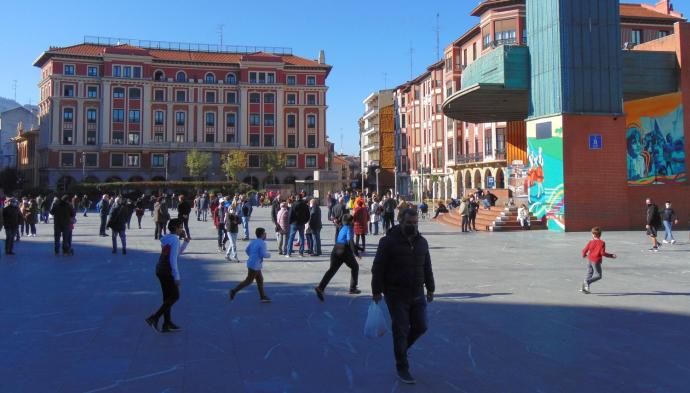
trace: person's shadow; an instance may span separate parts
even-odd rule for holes
[[[461,299],[472,299],[483,298],[493,296],[503,296],[512,295],[512,293],[444,293],[442,294],[434,294],[434,298],[463,300]]]
[[[690,292],[673,292],[657,291],[650,292],[644,293],[646,292],[633,293],[635,292],[627,293],[597,293],[596,296],[607,296],[611,297],[626,296],[690,296]]]

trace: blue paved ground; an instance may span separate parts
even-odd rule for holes
[[[0,256],[0,392],[497,392],[690,392],[690,248],[687,231],[676,234],[682,243],[651,256],[642,233],[604,233],[610,249],[620,255],[618,260],[606,263],[603,282],[593,285],[594,295],[581,295],[577,290],[585,271],[578,254],[589,235],[539,232],[510,234],[459,234],[453,229],[428,223],[421,224],[430,241],[437,284],[437,300],[429,306],[430,330],[410,352],[413,373],[420,383],[405,387],[395,380],[390,335],[378,340],[364,339],[362,331],[370,296],[371,253],[362,261],[362,296],[346,296],[348,271],[339,272],[328,291],[326,304],[317,301],[311,289],[327,268],[327,258],[291,259],[275,257],[264,265],[267,288],[275,303],[259,305],[255,288],[250,287],[231,304],[227,299],[227,289],[245,276],[245,265],[225,263],[215,251],[214,232],[209,223],[193,223],[190,253],[182,258],[182,297],[172,314],[184,332],[157,336],[142,320],[160,304],[159,286],[153,272],[159,246],[153,241],[150,217],[145,217],[144,230],[129,230],[129,256],[110,254],[110,239],[97,238],[97,218],[80,219],[75,235],[75,258],[52,257],[52,225],[39,225],[40,237],[20,241],[16,257]],[[257,209],[253,223],[271,228],[267,210]],[[333,233],[329,226],[324,235],[329,250]]]

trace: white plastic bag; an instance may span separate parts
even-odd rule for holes
[[[388,330],[385,317],[383,308],[381,303],[376,304],[373,300],[370,306],[369,306],[367,318],[365,324],[364,331],[364,335],[369,338],[378,338],[382,337],[386,334]]]

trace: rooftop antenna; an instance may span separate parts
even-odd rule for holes
[[[384,82],[384,90],[387,89],[387,74],[388,76],[387,72],[383,72]]]
[[[344,129],[340,128],[340,155],[343,155],[344,150],[343,149],[344,138],[342,130]]]
[[[224,29],[224,24],[220,24],[219,26],[218,24],[218,30],[220,45],[222,48],[223,44],[223,39],[224,33],[223,35]]]
[[[411,80],[414,79],[414,75],[413,58],[415,50],[414,49],[412,46],[412,42],[410,42],[409,52],[410,60],[410,78]]]
[[[17,81],[16,79],[12,81],[12,86],[14,93],[14,101],[18,100],[17,99]]]
[[[434,30],[436,34],[436,57],[437,61],[441,59],[440,54],[440,25],[439,21],[440,15],[437,11],[436,18],[436,26]]]

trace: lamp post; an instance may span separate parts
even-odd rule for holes
[[[376,176],[376,187],[377,195],[380,195],[379,190],[379,180],[380,168],[378,168],[375,170]]]
[[[396,197],[398,194],[397,179],[397,175],[398,169],[396,165],[394,168],[394,195],[392,196]]]
[[[164,156],[164,160],[165,160],[164,164],[165,168],[165,180],[166,182],[169,181],[168,176],[168,154],[167,152]]]
[[[84,152],[82,152],[82,182],[86,181],[85,180],[85,171],[86,157],[86,153]]]

